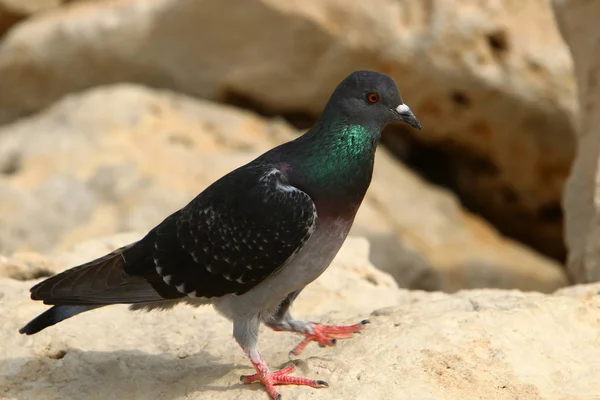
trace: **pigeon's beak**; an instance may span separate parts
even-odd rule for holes
[[[419,130],[422,128],[420,123],[414,114],[406,104],[401,104],[394,110],[397,114],[397,120],[404,122],[415,128]]]

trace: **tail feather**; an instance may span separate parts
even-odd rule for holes
[[[161,302],[167,299],[178,299],[186,296],[167,284],[157,273],[153,262],[143,240],[121,248],[105,256],[62,272],[43,281],[31,288],[31,299],[36,300],[42,300],[44,304],[55,305],[27,324],[18,332],[30,335],[36,333],[63,320],[83,312],[111,304],[128,304]],[[139,274],[132,275],[125,272],[126,264]]]
[[[57,305],[59,306],[54,306],[44,312],[29,322],[29,323],[19,330],[19,333],[29,335],[34,334],[46,328],[80,313],[101,307],[101,305]]]
[[[105,292],[110,289],[126,283],[127,277],[124,276],[123,269],[124,261],[123,254],[131,245],[118,249],[104,256],[79,266],[67,270],[43,281],[31,288],[31,298],[34,300],[43,300],[45,304],[60,304],[61,300],[85,300],[86,297],[92,296],[97,292]]]
[[[130,275],[125,273],[124,268],[126,262],[144,263],[146,259],[135,259],[126,261],[126,251],[131,248],[134,244],[116,250],[110,254],[77,267],[72,268],[47,279],[31,288],[31,299],[36,300],[42,300],[45,304],[56,305],[64,304],[69,305],[129,304],[133,303],[159,301],[165,298],[176,298],[184,295],[172,288],[167,294],[163,287],[156,288],[161,284],[166,286],[161,277],[157,275],[152,264],[147,268],[152,271],[145,276]]]

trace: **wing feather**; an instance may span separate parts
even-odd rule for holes
[[[174,286],[183,293],[204,297],[221,296],[230,293],[243,294],[285,265],[302,247],[315,229],[317,218],[316,206],[308,194],[288,184],[284,175],[278,168],[261,166],[236,170],[210,187],[179,212],[168,218],[153,231],[153,258],[158,272],[168,284]]]

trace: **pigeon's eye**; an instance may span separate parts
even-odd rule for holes
[[[378,102],[380,99],[380,95],[374,92],[371,92],[367,94],[367,98],[368,102],[373,104]]]

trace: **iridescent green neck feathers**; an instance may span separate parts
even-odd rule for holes
[[[306,143],[313,143],[306,148],[302,158],[303,179],[308,186],[318,188],[321,192],[330,194],[335,193],[343,195],[356,191],[361,199],[369,184],[371,179],[375,151],[380,135],[379,129],[353,124],[339,124],[310,133],[318,137],[308,137]]]

